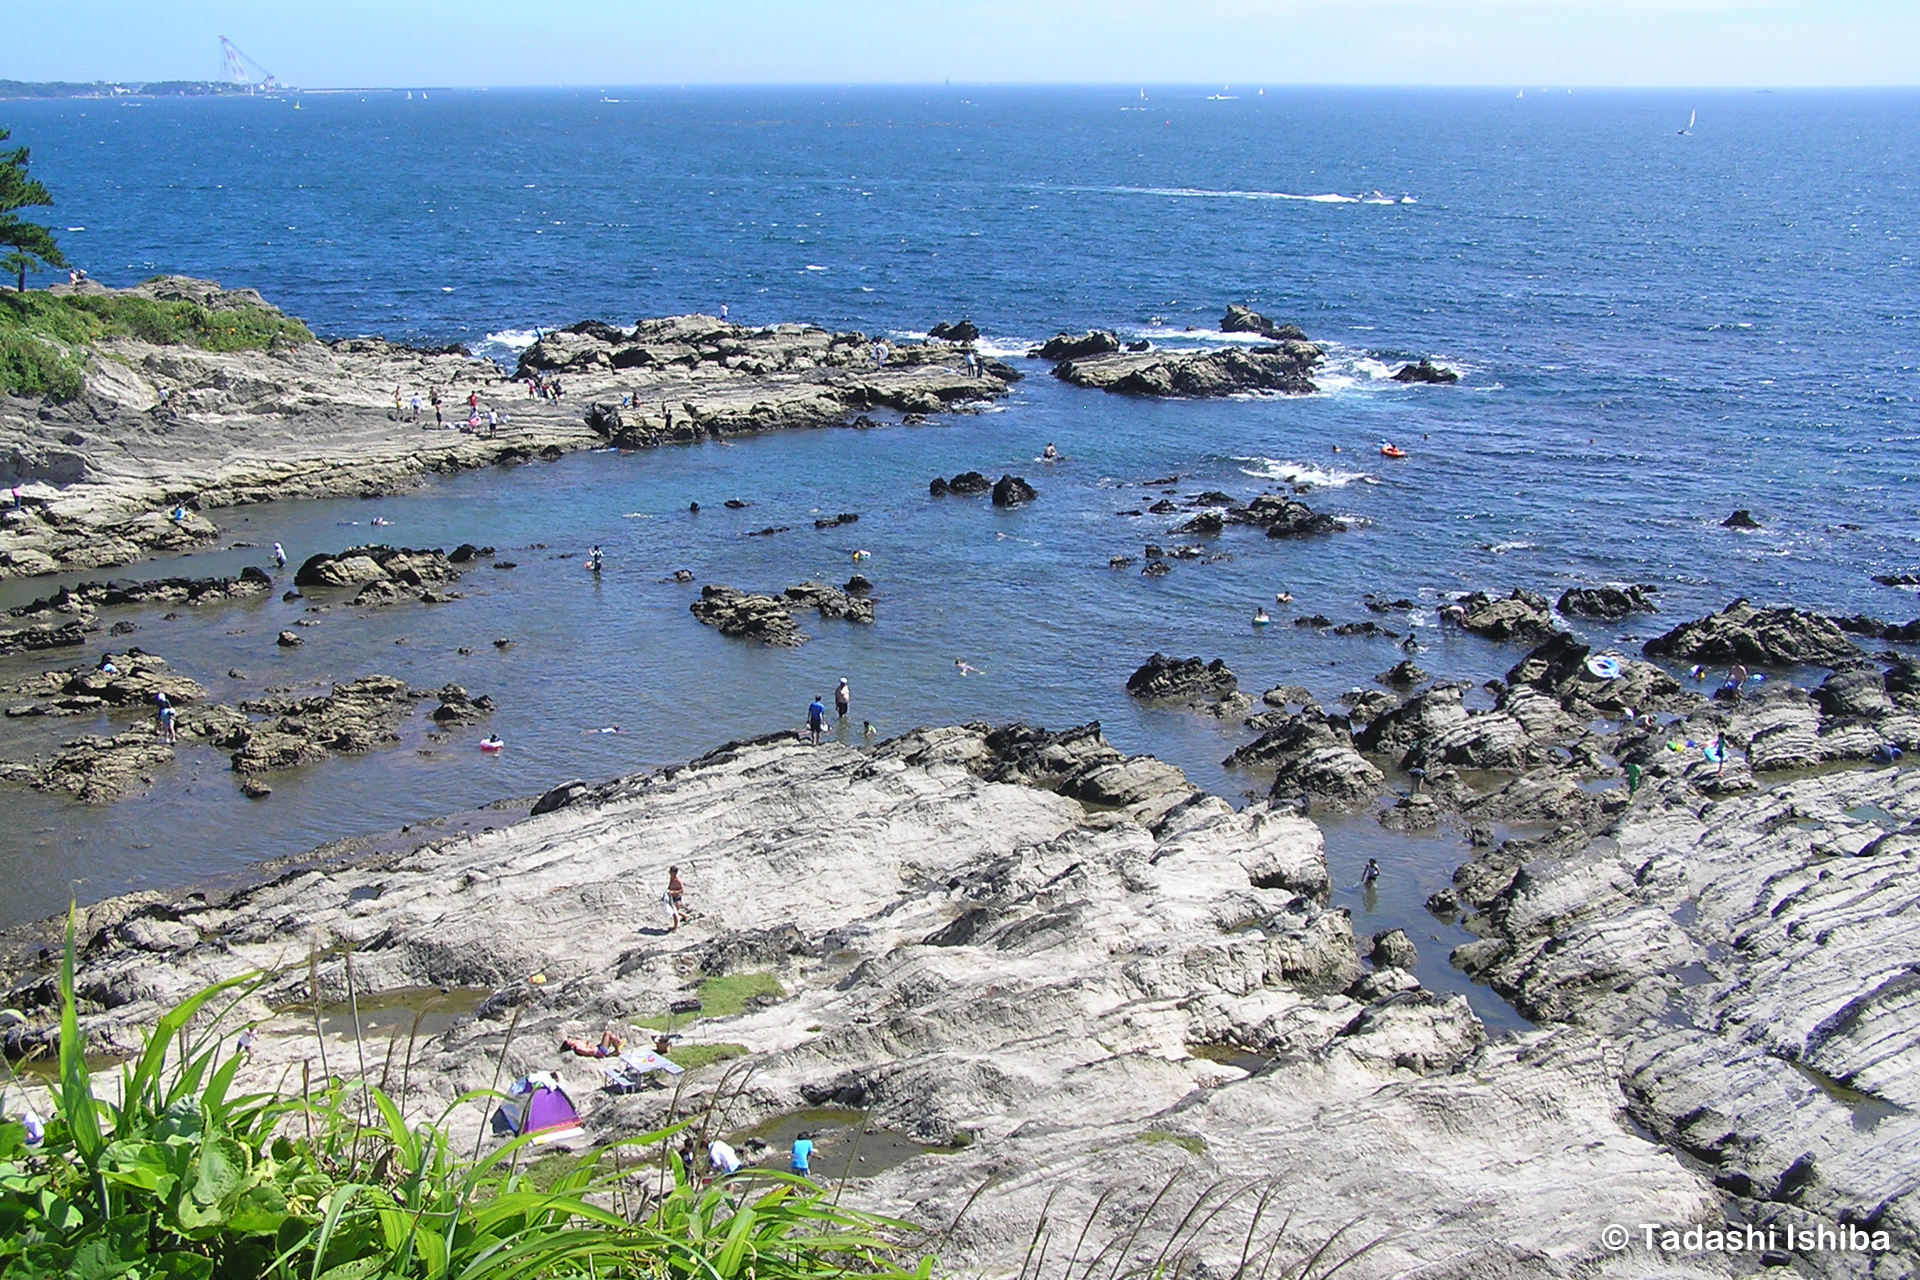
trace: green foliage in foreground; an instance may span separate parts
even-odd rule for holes
[[[0,388],[13,394],[70,398],[80,391],[84,364],[91,345],[101,339],[124,335],[158,345],[186,345],[217,352],[256,350],[311,341],[314,337],[304,324],[269,308],[249,306],[215,311],[189,301],[165,301],[130,295],[59,296],[36,291],[0,294]]]
[[[414,1123],[379,1089],[336,1082],[294,1093],[235,1093],[239,1057],[222,1058],[215,1002],[243,996],[257,978],[217,983],[161,1018],[140,1058],[122,1068],[120,1103],[98,1099],[84,1058],[73,991],[74,946],[71,914],[61,980],[62,1018],[55,1112],[41,1147],[29,1148],[20,1124],[0,1124],[0,1277],[93,1280],[370,1280],[377,1277],[513,1280],[519,1277],[649,1277],[655,1280],[818,1280],[849,1275],[928,1280],[932,1258],[906,1273],[897,1265],[899,1224],[840,1209],[802,1181],[762,1173],[749,1190],[694,1186],[667,1147],[673,1128],[629,1140],[571,1163],[550,1158],[525,1169],[525,1138],[475,1160],[457,1154],[444,1123]]]

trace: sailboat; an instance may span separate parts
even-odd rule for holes
[[[1697,109],[1690,110],[1690,118],[1687,126],[1677,132],[1679,136],[1690,136],[1691,133],[1697,121]]]

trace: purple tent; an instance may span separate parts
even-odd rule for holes
[[[500,1109],[500,1116],[507,1131],[517,1136],[531,1134],[536,1142],[552,1141],[583,1131],[579,1114],[555,1074],[543,1072],[523,1077],[509,1089],[509,1098]]]

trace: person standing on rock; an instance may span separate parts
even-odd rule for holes
[[[164,693],[156,693],[158,731],[163,741],[169,745],[173,745],[177,743],[176,712]]]
[[[729,309],[728,304],[722,303],[719,309],[719,318],[724,323],[728,322],[729,318]]]
[[[430,403],[434,413],[436,426],[444,426],[444,420],[442,410],[442,398],[439,390],[436,386],[430,390]]]
[[[1642,766],[1635,762],[1630,762],[1625,766],[1625,770],[1630,797],[1636,794],[1642,783]]]
[[[817,695],[808,708],[808,726],[812,745],[816,747],[821,745],[825,727],[826,708],[822,699]]]
[[[677,931],[681,924],[690,922],[691,917],[684,907],[684,884],[680,878],[678,866],[670,866],[667,890],[665,896],[672,920],[671,931]]]
[[[850,689],[848,679],[842,676],[834,693],[834,701],[838,719],[843,720],[848,716],[850,705]]]

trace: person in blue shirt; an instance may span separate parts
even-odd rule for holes
[[[817,746],[821,744],[824,731],[826,709],[822,699],[816,695],[808,710],[808,724],[812,746]]]
[[[793,1173],[802,1177],[810,1177],[810,1159],[814,1145],[809,1133],[803,1130],[792,1142],[790,1168]]]

